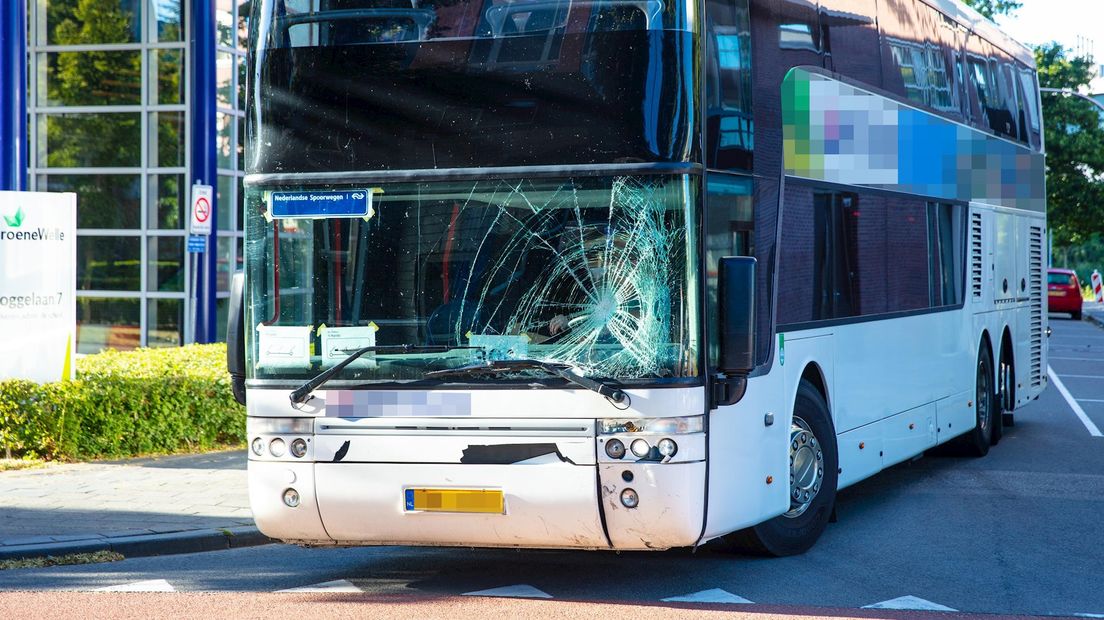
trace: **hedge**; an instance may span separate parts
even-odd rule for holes
[[[0,380],[0,457],[7,448],[13,457],[61,460],[118,457],[200,450],[245,442],[245,411],[233,398],[227,373],[225,343],[121,352],[112,350],[78,359],[76,380],[44,384],[20,380]]]

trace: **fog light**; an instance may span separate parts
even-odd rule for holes
[[[636,439],[631,443],[630,448],[632,452],[636,457],[641,458],[647,457],[650,451],[650,447],[647,441],[643,439]]]
[[[624,506],[628,508],[634,508],[638,506],[639,500],[638,496],[635,490],[628,488],[621,492],[621,501]]]
[[[670,457],[676,454],[678,448],[676,442],[669,438],[665,438],[658,441],[657,447],[660,454],[665,457]]]
[[[264,444],[263,440],[259,436],[253,440],[251,445],[253,453],[258,456],[263,456],[264,450]]]
[[[305,440],[301,438],[297,438],[290,444],[290,451],[293,456],[297,458],[303,457],[307,451],[307,445]]]
[[[286,443],[280,438],[274,438],[269,445],[269,452],[274,457],[282,457],[286,451]]]
[[[610,458],[617,459],[623,458],[626,452],[623,442],[617,439],[611,439],[606,444],[605,449],[606,453]]]
[[[300,502],[300,497],[298,492],[294,488],[289,488],[284,491],[283,500],[288,507],[294,508],[298,506]]]

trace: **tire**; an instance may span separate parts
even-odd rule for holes
[[[1013,409],[1015,400],[1015,370],[1011,351],[1002,343],[1001,357],[999,365],[996,386],[998,396],[995,400],[997,410],[992,418],[992,427],[990,445],[996,446],[1003,437],[1005,424],[1004,425],[1005,414]]]
[[[1071,313],[1071,318],[1076,321],[1078,321],[1082,320],[1082,311],[1078,310],[1080,311],[1072,312]]]
[[[752,527],[736,532],[725,537],[730,547],[753,554],[779,557],[801,554],[812,547],[824,531],[833,512],[836,495],[838,474],[838,456],[835,432],[827,405],[821,393],[809,382],[802,380],[798,388],[794,406],[794,421],[791,427],[791,509],[786,513]]]
[[[983,457],[987,455],[992,444],[992,435],[995,419],[999,417],[998,397],[995,390],[991,351],[989,344],[983,341],[978,354],[975,377],[975,396],[974,400],[975,420],[975,426],[973,430],[967,433],[962,437],[963,445],[969,455],[977,457]]]

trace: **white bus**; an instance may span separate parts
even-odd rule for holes
[[[248,406],[250,504],[262,533],[306,545],[436,545],[644,550],[698,545],[711,540],[773,555],[799,554],[814,544],[832,517],[837,491],[949,440],[980,457],[997,443],[1015,408],[1038,396],[1046,383],[1043,243],[1046,236],[1042,125],[1033,56],[989,22],[953,0],[412,0],[261,0],[251,4],[244,268],[232,294],[228,360],[237,396]]]

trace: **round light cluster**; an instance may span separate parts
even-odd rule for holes
[[[252,441],[251,448],[254,454],[258,456],[263,456],[265,447],[263,441],[259,436]]]
[[[617,439],[611,439],[606,444],[605,449],[606,453],[610,458],[617,459],[623,458],[626,452],[623,442]]]
[[[306,456],[308,451],[308,440],[301,438],[296,438],[291,441],[290,445],[281,438],[277,437],[268,441],[267,446],[267,450],[268,454],[275,458],[280,458],[289,453],[296,458],[302,458]],[[257,437],[252,440],[250,445],[252,453],[259,457],[265,455],[266,447],[265,439],[261,437]]]
[[[287,488],[283,494],[283,501],[285,505],[291,508],[294,508],[298,506],[300,502],[300,497],[298,492],[293,488]]]
[[[647,441],[643,439],[635,439],[630,445],[631,452],[638,458],[644,458],[648,456],[651,448]]]
[[[307,445],[305,440],[301,438],[297,438],[291,443],[290,450],[292,455],[297,458],[301,458],[307,453]]]
[[[271,455],[278,458],[283,456],[286,452],[286,444],[282,438],[274,438],[269,445],[269,451]]]
[[[636,491],[630,488],[627,488],[622,491],[620,498],[623,505],[627,508],[634,508],[638,506],[639,502],[639,497]]]

